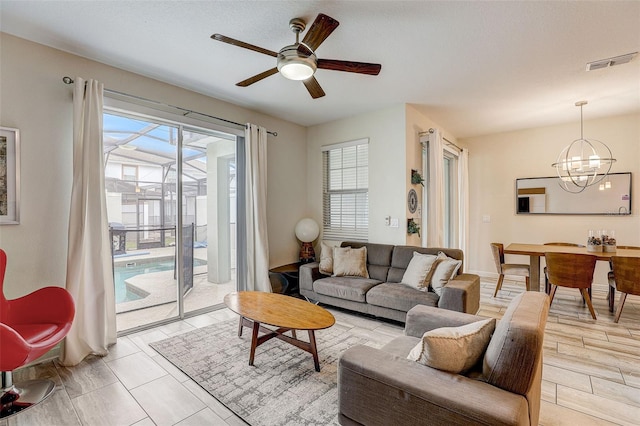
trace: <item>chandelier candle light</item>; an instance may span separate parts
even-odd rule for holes
[[[556,168],[557,175],[560,179],[560,184],[561,188],[568,192],[575,193],[583,192],[588,187],[597,184],[605,178],[611,170],[612,164],[616,161],[607,145],[600,141],[585,139],[583,132],[583,117],[582,110],[587,101],[579,101],[574,104],[580,107],[581,117],[581,136],[562,150],[556,162],[551,165]]]

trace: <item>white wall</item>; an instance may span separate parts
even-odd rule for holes
[[[589,229],[615,229],[619,245],[640,245],[640,113],[583,122],[585,137],[600,140],[608,145],[617,161],[613,167],[612,172],[632,172],[632,216],[515,215],[515,178],[553,176],[556,170],[551,166],[562,149],[581,134],[579,119],[574,123],[464,139],[470,150],[470,241],[469,270],[483,274],[496,274],[489,246],[491,242],[543,243],[553,241],[565,241],[585,244]],[[599,283],[606,283],[606,273],[608,266],[603,262],[598,262],[595,280]],[[528,257],[511,256],[508,261],[528,264]],[[483,223],[482,215],[490,215],[490,223]]]
[[[218,116],[242,123],[252,122],[278,132],[278,137],[268,137],[268,230],[270,242],[270,264],[274,266],[295,261],[299,246],[292,231],[297,221],[306,214],[306,128],[174,86],[8,35],[0,32],[0,122],[2,126],[19,128],[21,132],[21,210],[20,225],[0,226],[0,245],[8,254],[8,265],[4,291],[9,299],[20,296],[47,285],[63,286],[65,281],[69,207],[72,181],[72,87],[62,83],[62,76],[94,78],[104,83],[106,88]]]
[[[322,146],[364,138],[369,138],[369,241],[378,243],[397,244],[406,244],[406,211],[405,140],[405,105],[398,105],[392,107],[308,128],[307,139],[307,170],[307,202],[309,206],[309,216],[322,224]],[[385,216],[390,216],[399,220],[399,228],[385,226]]]
[[[418,212],[411,214],[408,209],[407,198],[409,189],[413,188],[418,192],[420,204],[422,200],[422,187],[411,184],[410,177],[411,169],[422,170],[422,148],[419,142],[419,133],[430,128],[439,128],[447,139],[455,143],[457,139],[409,104],[402,104],[396,106],[308,128],[308,151],[307,156],[308,178],[308,201],[311,217],[322,224],[322,166],[321,147],[326,145],[369,137],[369,242],[392,244],[422,245],[417,235],[407,235],[407,218],[411,217],[418,218]],[[395,228],[384,225],[386,216],[398,219],[399,227]]]

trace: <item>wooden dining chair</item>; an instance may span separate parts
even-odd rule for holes
[[[544,243],[544,245],[553,246],[578,247],[586,247],[583,245],[574,243],[564,242],[547,242],[549,243]],[[550,295],[550,287],[546,271],[547,271],[546,265],[543,272],[544,273],[545,281],[545,292]]]
[[[525,282],[526,290],[530,291],[530,266],[525,264],[509,264],[505,263],[504,248],[503,244],[499,243],[492,243],[490,244],[492,251],[493,257],[496,265],[497,271],[499,275],[493,297],[496,297],[497,293],[501,289],[505,274],[506,275],[513,275],[525,277]]]
[[[614,275],[613,270],[613,264],[611,259],[610,262],[610,270],[608,273],[609,291],[607,297],[610,312],[614,312],[615,298],[615,294],[616,288]],[[640,250],[640,247],[636,246],[617,246],[617,249]]]
[[[614,323],[618,323],[627,295],[627,294],[640,295],[640,258],[616,256],[612,256],[611,261],[613,268],[613,277],[610,277],[609,284],[611,289],[616,289],[621,293],[614,319]]]
[[[594,310],[589,292],[586,290],[591,287],[597,258],[596,256],[586,254],[564,253],[546,252],[545,257],[547,265],[547,275],[551,289],[549,295],[552,304],[558,286],[578,289],[587,305],[593,319],[597,318]]]

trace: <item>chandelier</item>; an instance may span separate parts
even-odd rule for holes
[[[556,162],[551,165],[556,168],[557,175],[560,179],[560,184],[561,188],[568,192],[575,193],[583,192],[588,187],[597,184],[607,176],[611,169],[612,165],[616,160],[612,156],[611,150],[602,142],[591,139],[585,139],[583,133],[583,117],[582,110],[587,101],[579,101],[574,104],[580,107],[581,121],[581,132],[580,139],[576,139],[562,150]]]

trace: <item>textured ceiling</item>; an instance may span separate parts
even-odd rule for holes
[[[1,31],[147,76],[307,126],[403,103],[413,104],[427,116],[460,138],[580,120],[574,102],[588,99],[584,120],[640,111],[640,58],[636,57],[631,63],[586,73],[585,63],[640,50],[640,1],[524,1],[514,2],[458,1],[16,1],[0,0],[0,27]],[[341,24],[317,50],[317,57],[381,63],[383,71],[376,77],[318,69],[316,76],[327,96],[313,101],[301,82],[290,81],[277,74],[246,88],[235,87],[235,83],[275,66],[275,58],[211,40],[211,34],[218,33],[275,51],[296,40],[288,25],[290,18],[302,17],[310,24],[320,11],[338,20]]]

